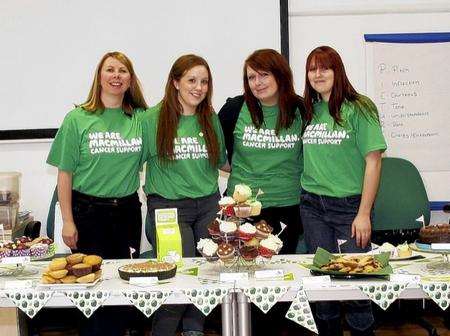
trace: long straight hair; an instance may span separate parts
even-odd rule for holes
[[[334,73],[334,81],[328,103],[329,112],[336,124],[341,125],[342,121],[341,110],[342,104],[346,101],[354,103],[358,111],[362,113],[366,116],[378,120],[378,113],[375,104],[367,97],[358,93],[351,84],[346,74],[344,65],[340,56],[334,49],[328,46],[321,46],[314,49],[309,55],[306,62],[305,85],[304,95],[306,111],[306,119],[308,123],[311,122],[313,115],[313,104],[321,100],[320,94],[314,90],[308,78],[308,73],[311,69],[316,68],[331,69]]]
[[[131,60],[124,54],[115,50],[114,52],[109,52],[104,55],[97,66],[93,82],[88,96],[86,101],[78,106],[81,107],[85,110],[92,113],[100,113],[105,107],[101,99],[101,70],[107,58],[111,57],[119,61],[125,66],[131,75],[130,82],[130,86],[125,93],[122,104],[122,108],[126,114],[131,115],[135,108],[149,108],[142,93],[141,85],[133,67]]]
[[[168,162],[174,159],[174,140],[177,136],[177,132],[180,116],[182,115],[183,109],[178,97],[178,91],[174,85],[174,81],[178,81],[191,69],[196,66],[204,66],[208,73],[208,90],[204,99],[196,108],[196,116],[204,136],[208,153],[209,162],[213,167],[217,166],[219,158],[219,147],[218,138],[213,123],[212,117],[214,112],[212,107],[211,96],[212,98],[213,85],[211,73],[208,63],[202,57],[192,54],[188,54],[178,58],[173,65],[170,71],[165,88],[165,94],[160,104],[161,106],[157,131],[157,151],[159,159],[163,162]]]
[[[276,127],[276,135],[282,129],[286,129],[291,126],[296,117],[296,109],[299,108],[302,118],[305,112],[303,99],[295,93],[293,82],[293,75],[288,63],[282,55],[273,49],[261,49],[253,52],[245,61],[243,71],[244,95],[253,123],[256,128],[260,128],[264,121],[263,113],[260,102],[253,94],[250,88],[247,75],[247,68],[249,67],[258,72],[264,71],[269,72],[273,75],[277,84],[279,97],[278,101],[279,111]]]

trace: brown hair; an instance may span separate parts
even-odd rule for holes
[[[322,46],[314,49],[309,55],[306,62],[305,87],[304,94],[306,113],[306,119],[308,123],[312,120],[313,112],[313,104],[321,99],[320,94],[312,88],[308,78],[308,72],[314,67],[334,70],[334,81],[328,105],[330,114],[336,123],[340,125],[342,121],[340,111],[341,107],[345,100],[353,102],[359,111],[367,117],[372,117],[378,120],[378,114],[376,106],[369,98],[358,93],[351,84],[346,74],[344,65],[340,56],[334,49],[328,46]]]
[[[131,76],[130,86],[124,95],[122,106],[123,110],[129,115],[133,114],[133,109],[138,108],[148,108],[143,95],[141,85],[134,70],[133,66],[129,58],[125,54],[115,51],[106,53],[101,59],[97,67],[92,85],[86,101],[78,106],[89,112],[96,112],[103,110],[105,107],[101,99],[101,84],[100,75],[102,67],[107,58],[111,57],[124,64]]]
[[[212,107],[211,96],[212,98],[213,85],[211,73],[208,63],[202,57],[191,54],[181,56],[177,59],[170,70],[165,89],[165,94],[160,104],[161,105],[157,131],[157,153],[161,161],[168,161],[174,159],[174,140],[177,134],[178,123],[183,111],[182,106],[178,98],[178,91],[174,85],[174,81],[178,81],[191,69],[196,66],[204,66],[208,73],[208,90],[205,98],[196,108],[196,117],[203,133],[206,144],[210,164],[214,167],[217,166],[219,158],[219,147],[218,138],[213,123],[212,117],[214,112]]]
[[[273,49],[261,49],[253,52],[246,60],[244,64],[243,74],[244,90],[244,95],[245,101],[249,109],[254,126],[258,128],[264,123],[264,119],[261,106],[258,100],[253,94],[248,83],[247,72],[247,66],[258,72],[263,71],[270,72],[274,77],[277,83],[279,96],[278,103],[280,112],[278,116],[276,128],[276,134],[278,134],[279,130],[285,128],[289,128],[292,124],[296,116],[296,109],[299,108],[302,117],[304,113],[304,106],[303,99],[295,93],[293,82],[293,75],[288,63],[282,55]]]

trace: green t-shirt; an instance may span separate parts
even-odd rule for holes
[[[262,106],[264,123],[258,130],[254,126],[247,105],[243,103],[234,131],[234,145],[232,161],[232,169],[228,184],[228,193],[232,194],[236,184],[244,183],[250,187],[255,196],[259,188],[265,193],[257,198],[262,202],[263,208],[289,206],[299,204],[300,184],[300,177],[302,170],[302,155],[301,134],[302,122],[299,111],[297,117],[289,128],[280,130],[278,136],[275,133],[276,126],[279,110],[278,106],[268,107]]]
[[[61,170],[73,173],[72,188],[82,193],[99,197],[123,197],[133,193],[139,188],[139,171],[142,165],[142,128],[135,113],[130,117],[124,114],[122,108],[112,109],[106,109],[101,113],[90,113],[81,108],[76,108],[68,113],[57,133],[46,162],[57,167]],[[143,110],[135,110],[139,112]]]
[[[213,124],[219,143],[220,152],[218,166],[213,168],[208,159],[207,147],[196,115],[180,117],[176,137],[174,141],[174,149],[175,159],[169,162],[161,162],[157,154],[157,146],[156,141],[158,120],[161,106],[157,105],[146,111],[142,116],[144,135],[143,139],[147,163],[146,176],[144,191],[148,194],[157,194],[167,199],[175,200],[185,198],[197,198],[211,195],[218,191],[218,168],[224,165],[226,161],[226,156],[222,130],[217,115],[213,113],[212,118]]]
[[[307,126],[303,135],[304,169],[301,180],[302,188],[312,193],[335,197],[343,197],[361,194],[365,168],[365,157],[369,152],[379,150],[383,152],[386,148],[386,143],[379,123],[374,117],[366,116],[355,108],[352,103],[344,102],[341,109],[342,126],[337,125],[329,113],[327,102],[319,102],[314,105],[313,121]]]

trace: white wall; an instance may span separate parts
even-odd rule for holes
[[[65,115],[74,104],[81,102],[86,98],[92,81],[94,69],[101,55],[110,50],[120,50],[129,55],[141,80],[149,103],[154,104],[161,99],[169,69],[175,59],[182,54],[193,52],[204,56],[210,64],[214,81],[214,105],[217,111],[228,97],[242,93],[242,65],[245,58],[255,49],[264,48],[280,49],[280,13],[278,0],[229,0],[225,2],[205,0],[167,0],[163,1],[81,0],[1,0],[0,5],[0,27],[2,83],[0,87],[0,130],[9,129],[51,128],[59,126]],[[44,163],[52,141],[0,141],[0,171],[18,171],[22,173],[22,191],[21,208],[32,210],[36,219],[45,222],[51,197],[56,181],[56,169]]]
[[[366,93],[366,62],[364,34],[375,33],[437,32],[450,31],[450,0],[412,0],[408,1],[394,0],[323,0],[319,2],[314,0],[290,0],[289,5],[290,61],[293,70],[298,92],[303,92],[305,76],[305,60],[311,50],[320,45],[328,45],[336,49],[340,54],[345,64],[347,73],[352,83],[358,91]],[[422,176],[426,185],[428,196],[431,201],[450,201],[450,188],[448,184],[450,180],[450,172],[423,172]]]

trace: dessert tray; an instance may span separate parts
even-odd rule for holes
[[[52,239],[47,237],[38,237],[34,239],[29,237],[23,236],[10,241],[0,241],[0,259],[7,257],[30,257],[30,260],[33,261],[41,260],[53,257],[56,250],[56,246]]]
[[[450,249],[432,249],[430,244],[421,243],[421,242],[416,240],[412,245],[411,243],[411,248],[416,251],[424,252],[428,253],[441,254],[443,258],[441,261],[431,262],[426,265],[429,270],[450,270],[450,258],[449,260]]]
[[[256,267],[263,264],[270,259],[274,255],[278,254],[284,244],[282,242],[277,235],[272,235],[273,229],[266,221],[262,220],[255,223],[251,217],[259,215],[261,211],[262,204],[256,198],[263,193],[260,189],[254,198],[252,198],[252,190],[247,186],[243,184],[239,184],[235,186],[233,197],[223,197],[219,202],[219,206],[220,210],[216,219],[208,225],[208,231],[211,238],[200,239],[197,244],[197,249],[202,256],[210,263],[215,263],[226,268],[245,268]]]

